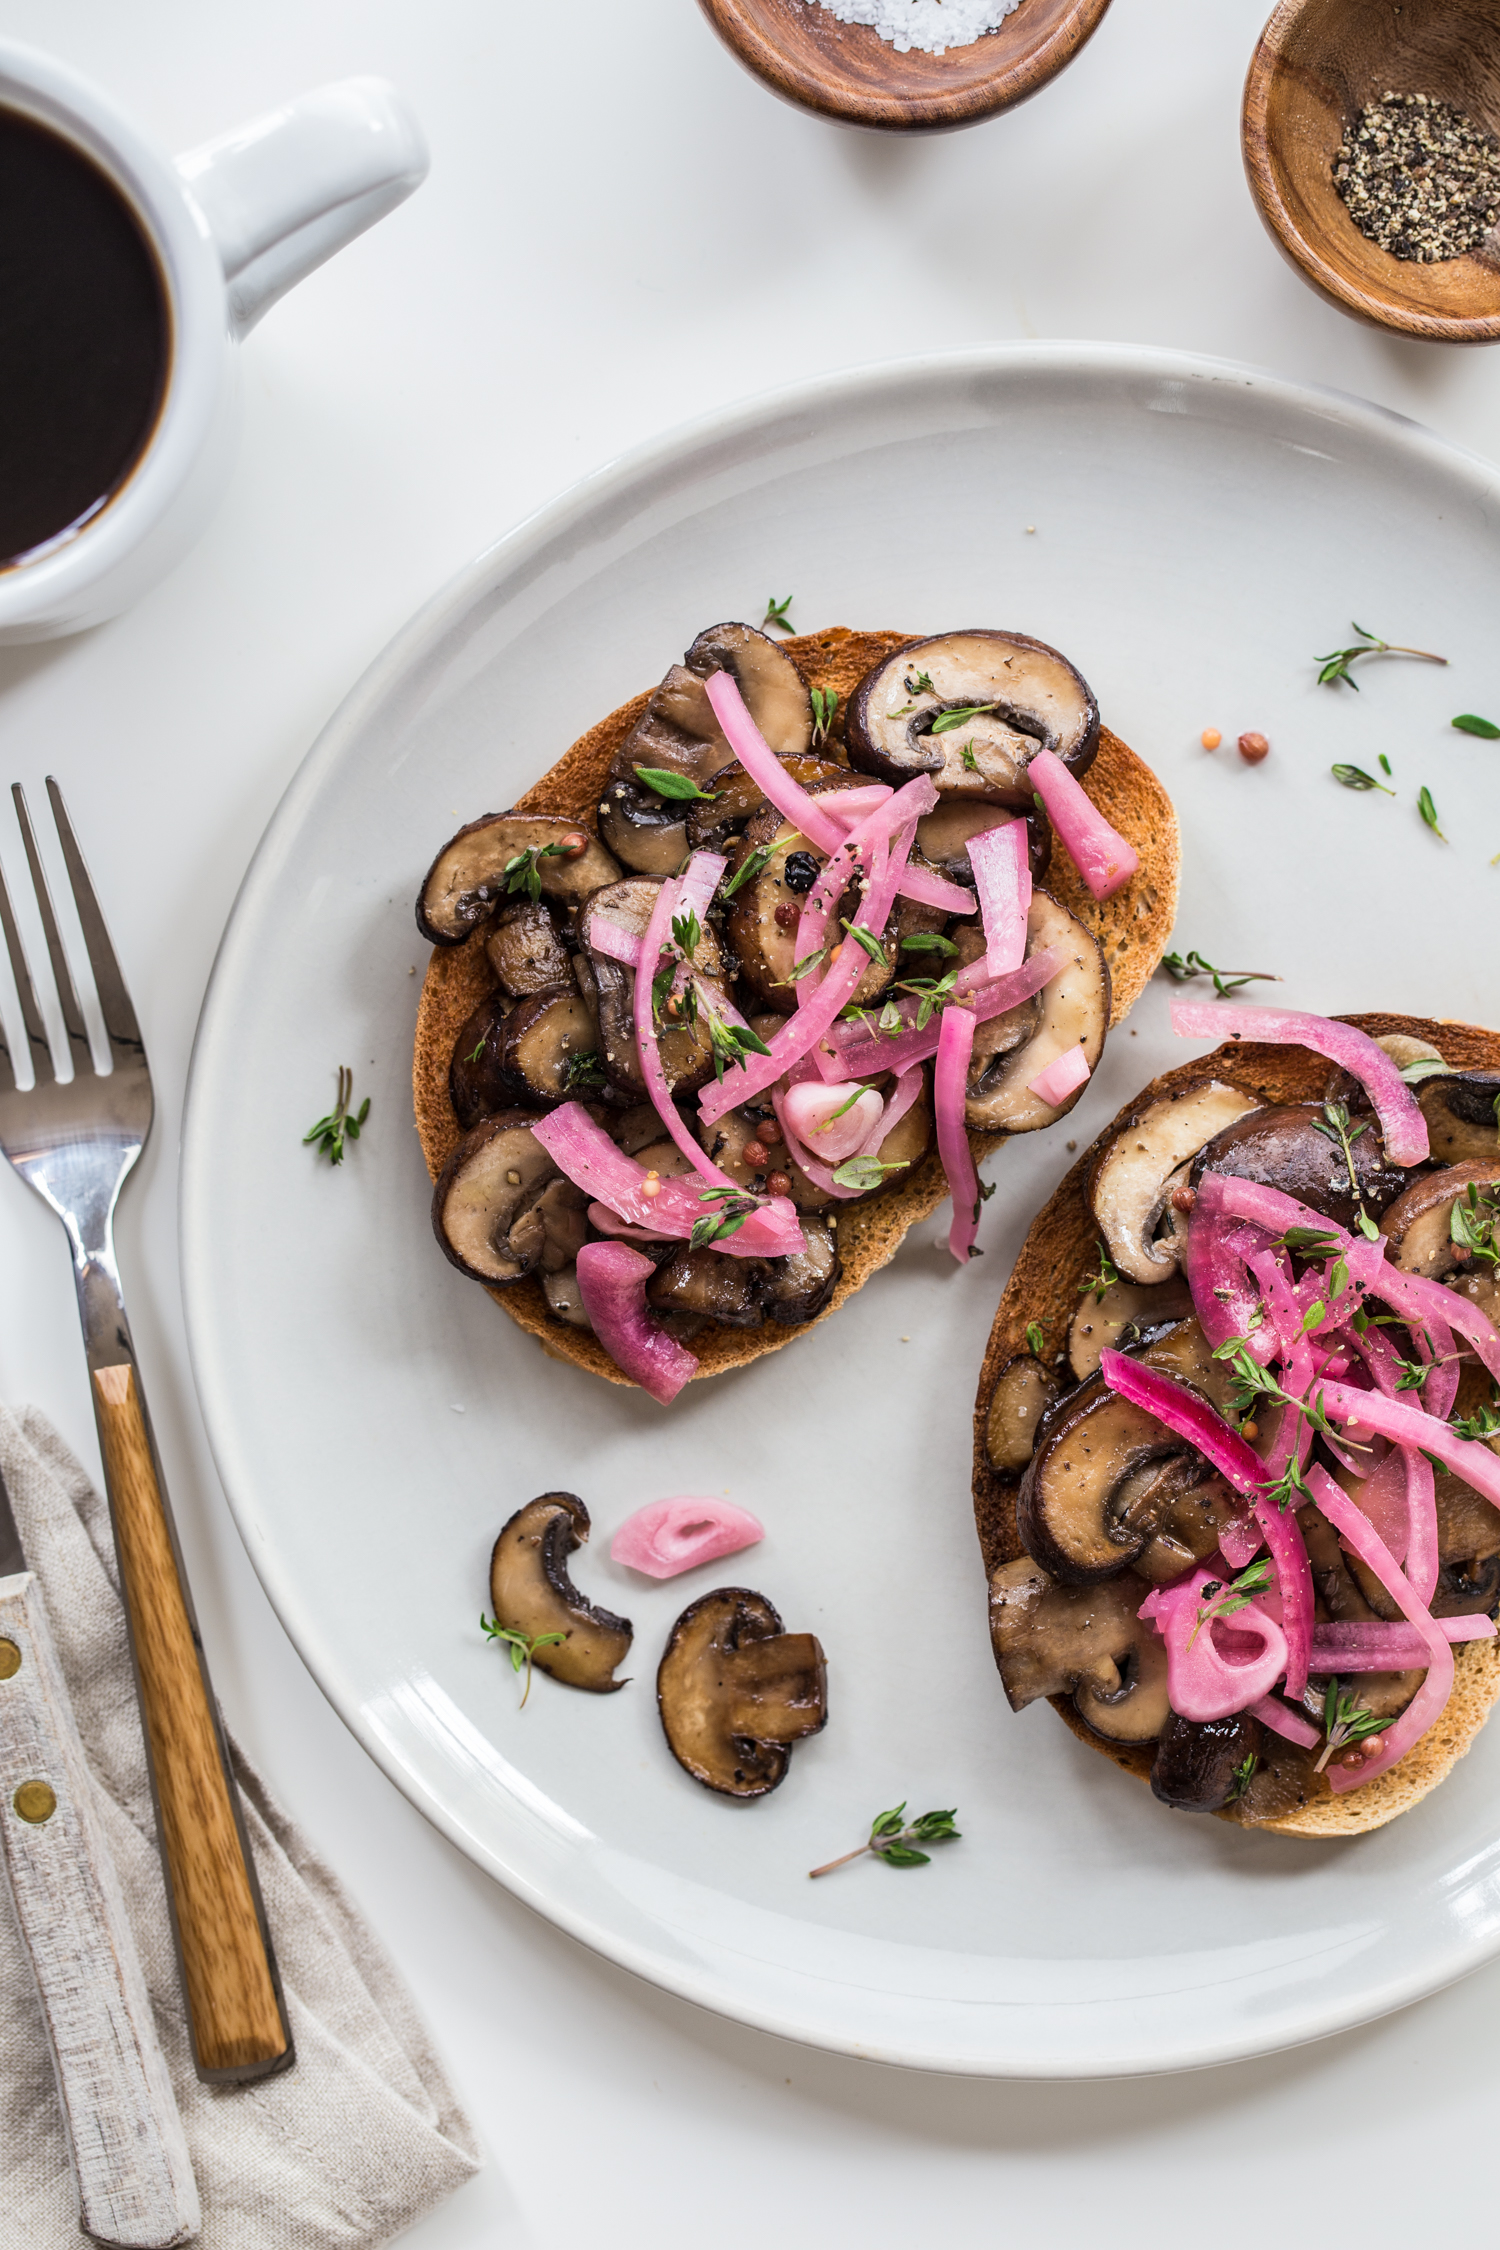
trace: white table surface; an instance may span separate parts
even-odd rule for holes
[[[11,0],[4,27],[88,71],[166,147],[183,148],[324,79],[376,71],[405,90],[431,136],[433,173],[415,199],[275,310],[246,345],[244,442],[231,494],[196,554],[132,614],[79,639],[0,654],[1,779],[62,778],[144,1020],[158,1092],[158,1128],[121,1214],[121,1254],[139,1347],[218,1687],[233,1726],[360,1899],[430,2018],[490,2155],[482,2177],[405,2239],[422,2250],[516,2250],[597,2233],[617,2250],[688,2242],[706,2219],[719,2250],[752,2250],[768,2229],[833,2249],[881,2234],[1075,2244],[1260,2245],[1268,2222],[1306,2242],[1352,2220],[1367,2250],[1431,2237],[1432,2220],[1487,2220],[1500,1965],[1386,2022],[1301,2051],[1192,2077],[1063,2087],[927,2079],[809,2052],[707,2016],[604,1965],[514,1902],[433,1832],[366,1759],[323,1701],[259,1590],[218,1489],[192,1389],[179,1309],[175,1220],[177,1119],[193,1028],[219,933],[260,830],[318,728],[403,619],[480,548],[609,455],[726,401],[821,370],[931,347],[1027,336],[1135,340],[1219,354],[1367,395],[1479,451],[1500,452],[1500,360],[1365,331],[1313,298],[1263,237],[1239,169],[1238,91],[1267,0],[1119,0],[1078,62],[1013,117],[924,144],[846,133],[779,106],[718,47],[691,0],[591,0],[519,10],[477,0],[208,0]],[[0,1178],[0,1393],[42,1405],[91,1465],[97,1459],[62,1235],[38,1202]]]

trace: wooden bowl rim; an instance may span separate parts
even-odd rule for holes
[[[951,92],[903,97],[841,86],[833,75],[815,79],[798,65],[791,83],[788,51],[767,35],[752,11],[754,0],[698,0],[701,10],[725,44],[773,93],[810,112],[860,126],[884,130],[938,130],[976,123],[1017,105],[1041,89],[1075,57],[1099,25],[1112,0],[1071,0],[1066,12],[1026,55]],[[872,27],[849,23],[843,31],[884,44]]]
[[[1242,154],[1248,183],[1260,214],[1285,251],[1313,284],[1347,311],[1368,322],[1425,341],[1484,343],[1500,340],[1500,314],[1465,316],[1416,312],[1350,284],[1297,227],[1280,193],[1268,118],[1270,84],[1280,68],[1292,68],[1285,51],[1291,28],[1315,0],[1279,0],[1261,34],[1248,67],[1242,106]]]

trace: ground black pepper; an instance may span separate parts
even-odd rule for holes
[[[1396,258],[1423,263],[1446,261],[1475,249],[1500,217],[1500,143],[1451,105],[1430,95],[1388,93],[1365,107],[1348,130],[1333,164],[1332,181],[1360,232]]]

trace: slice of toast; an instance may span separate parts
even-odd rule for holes
[[[1101,905],[1094,902],[1059,844],[1045,886],[1099,939],[1113,979],[1112,1023],[1118,1022],[1139,995],[1159,960],[1175,919],[1179,870],[1179,833],[1174,807],[1152,770],[1103,726],[1098,751],[1082,785],[1113,826],[1134,846],[1141,864],[1135,877]],[[462,946],[433,949],[418,1008],[413,1073],[416,1124],[429,1172],[435,1181],[461,1133],[447,1093],[449,1064],[458,1031],[494,985],[481,927]],[[894,1254],[908,1230],[947,1198],[946,1180],[935,1148],[911,1176],[874,1199],[840,1208],[836,1231],[842,1274],[819,1320],[828,1318]],[[623,704],[581,737],[517,803],[516,809],[578,819],[594,827],[609,762],[649,702],[650,689]],[[871,665],[917,636],[833,628],[782,642],[811,687],[836,691],[842,709]],[[629,1382],[593,1336],[551,1317],[539,1281],[529,1278],[489,1294],[550,1353],[617,1383]],[[714,1375],[784,1347],[810,1328],[767,1322],[754,1329],[707,1328],[692,1340],[700,1377]],[[977,1160],[997,1149],[1006,1135],[970,1135]]]
[[[1127,1118],[1146,1103],[1200,1079],[1217,1078],[1268,1104],[1322,1100],[1335,1066],[1304,1048],[1233,1042],[1159,1077],[1141,1091],[1078,1159],[1027,1234],[997,1311],[980,1377],[974,1427],[973,1508],[987,1575],[1025,1552],[1017,1527],[1015,1499],[1019,1478],[1004,1478],[989,1465],[985,1444],[986,1417],[993,1386],[1007,1361],[1028,1349],[1027,1324],[1040,1324],[1048,1357],[1063,1348],[1085,1278],[1097,1265],[1099,1231],[1086,1191],[1090,1167]],[[1436,1724],[1389,1770],[1358,1790],[1314,1797],[1276,1820],[1247,1821],[1230,1805],[1216,1817],[1276,1833],[1317,1837],[1349,1836],[1382,1826],[1410,1808],[1443,1780],[1470,1746],[1500,1695],[1500,1639],[1456,1646],[1454,1693]],[[1400,1033],[1430,1043],[1457,1069],[1500,1069],[1500,1034],[1474,1026],[1391,1014],[1365,1014],[1343,1018],[1375,1038]],[[1156,1746],[1108,1742],[1089,1729],[1068,1697],[1056,1697],[1052,1706],[1079,1739],[1143,1782],[1149,1779]]]

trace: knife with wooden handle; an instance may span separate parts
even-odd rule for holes
[[[64,2125],[79,2189],[81,2229],[96,2242],[123,2250],[170,2250],[197,2235],[201,2215],[188,2150],[116,1872],[102,1826],[39,1585],[28,1569],[4,1484],[0,1478],[0,1838],[19,1927],[30,1958],[56,2073]]]

